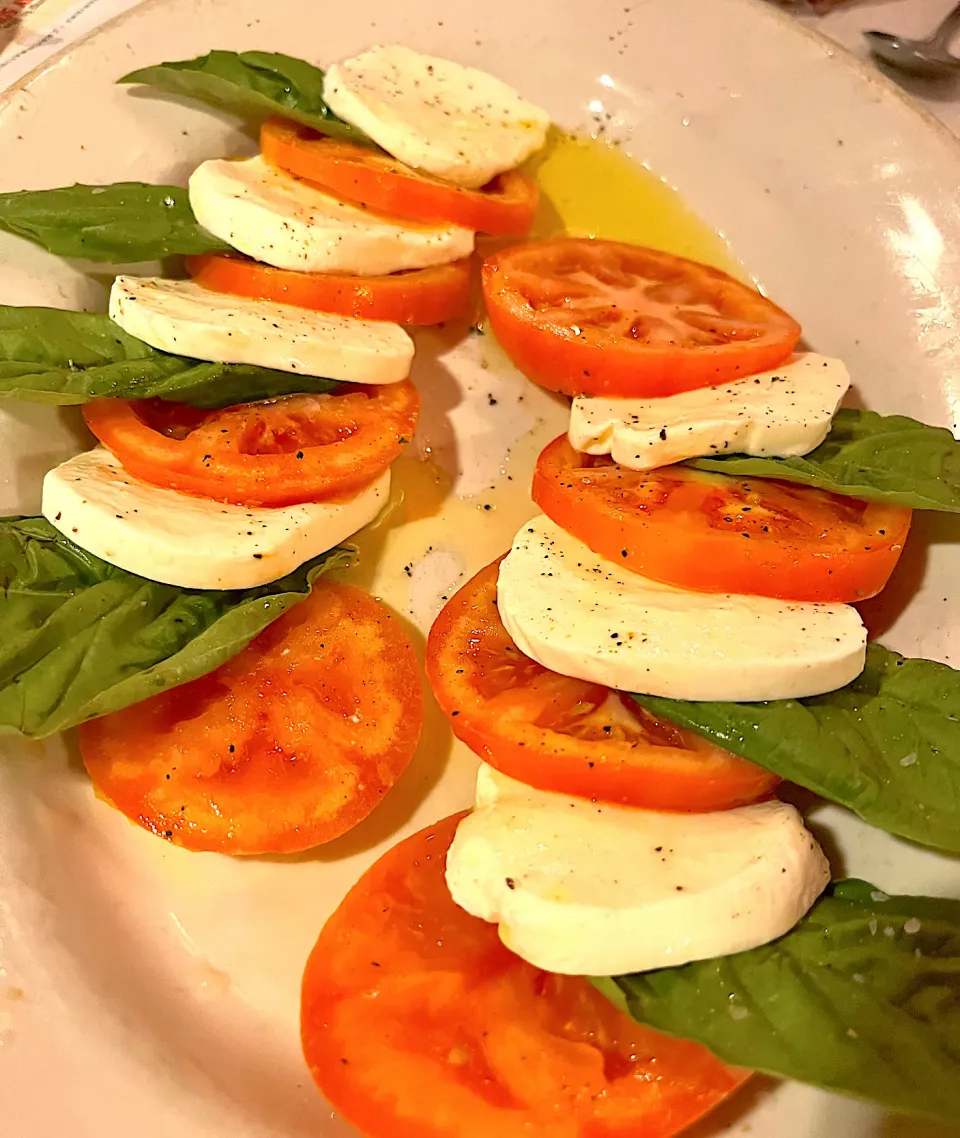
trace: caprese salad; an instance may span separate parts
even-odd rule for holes
[[[407,766],[419,741],[423,712],[417,661],[405,632],[379,602],[350,586],[317,578],[350,556],[340,544],[376,518],[389,501],[390,467],[416,429],[420,397],[408,377],[415,346],[404,326],[442,322],[468,312],[475,232],[521,236],[533,221],[537,184],[515,168],[544,142],[548,117],[492,76],[398,47],[384,46],[322,71],[280,54],[218,52],[127,76],[265,117],[256,157],[206,160],[192,173],[187,190],[130,183],[12,193],[0,202],[0,225],[65,255],[131,263],[183,253],[190,280],[122,274],[112,282],[108,315],[9,307],[0,312],[0,393],[52,403],[77,404],[100,445],[52,469],[44,478],[41,519],[4,519],[4,591],[0,613],[10,651],[0,696],[0,726],[34,737],[78,725],[81,755],[100,794],[145,828],[187,848],[237,853],[293,852],[333,839],[367,816]]]
[[[796,350],[801,328],[781,308],[726,274],[658,251],[600,241],[568,239],[511,246],[489,257],[481,273],[489,328],[524,375],[573,399],[569,431],[540,454],[532,491],[541,513],[439,613],[428,643],[428,678],[455,732],[482,758],[473,809],[408,838],[368,871],[324,928],[304,974],[302,1021],[305,1058],[330,1103],[371,1138],[470,1138],[495,1132],[578,1138],[674,1135],[762,1069],[939,1119],[958,1121],[960,901],[890,896],[861,881],[838,881],[798,812],[774,794],[782,778],[809,787],[895,834],[960,853],[960,685],[953,669],[872,646],[853,603],[880,592],[895,567],[915,508],[960,512],[960,448],[948,431],[838,406],[850,381],[841,362]],[[475,233],[522,238],[537,208],[536,184],[517,167],[543,144],[549,118],[490,75],[392,46],[320,70],[285,55],[223,52],[143,69],[124,78],[263,118],[258,157],[203,162],[184,189],[131,183],[0,195],[0,224],[58,253],[126,265],[182,253],[190,280],[118,276],[107,316],[29,308],[0,310],[0,394],[78,405],[102,446],[46,476],[42,518],[2,520],[0,726],[37,736],[80,724],[81,753],[101,794],[142,825],[186,847],[241,853],[299,850],[339,835],[372,809],[410,761],[423,717],[416,658],[394,617],[358,589],[317,577],[343,560],[339,544],[375,515],[387,496],[389,468],[417,424],[408,326],[445,321],[468,312]]]
[[[960,899],[892,897],[865,881],[831,881],[830,863],[798,811],[775,793],[787,778],[855,810],[874,825],[953,854],[960,852],[960,676],[951,668],[872,645],[854,603],[878,594],[894,570],[910,528],[911,507],[958,510],[958,445],[950,434],[906,419],[838,409],[850,381],[842,362],[795,349],[801,329],[783,310],[724,274],[665,254],[603,241],[558,240],[517,246],[493,255],[482,268],[489,323],[511,359],[536,383],[573,396],[568,434],[547,445],[537,461],[531,495],[542,512],[520,528],[509,552],[472,578],[441,610],[428,639],[427,676],[455,734],[481,758],[473,809],[408,838],[368,871],[324,928],[304,975],[302,1025],[305,1054],[321,1090],[369,1138],[535,1133],[555,1136],[674,1135],[742,1084],[751,1068],[808,1082],[925,1116],[958,1122]]]

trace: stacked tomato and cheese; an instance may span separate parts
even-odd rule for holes
[[[134,573],[189,588],[246,588],[272,581],[347,538],[375,517],[390,491],[389,465],[414,433],[419,403],[409,376],[415,345],[402,325],[431,324],[464,314],[469,303],[475,233],[522,234],[530,227],[537,204],[536,183],[514,168],[544,143],[548,117],[494,77],[400,47],[383,47],[329,68],[324,91],[329,106],[368,141],[366,146],[334,140],[287,121],[272,120],[262,127],[262,154],[249,159],[205,161],[189,178],[189,200],[199,224],[236,251],[187,258],[191,281],[121,275],[112,286],[109,314],[121,329],[156,349],[205,361],[254,366],[347,384],[329,392],[302,394],[210,412],[170,403],[109,400],[87,405],[84,418],[103,445],[50,471],[44,483],[43,514],[77,544]]]
[[[547,446],[537,463],[531,496],[543,512],[521,527],[508,554],[470,581],[442,612],[430,635],[428,667],[435,691],[455,730],[482,758],[474,811],[460,823],[447,859],[446,878],[453,899],[471,914],[498,925],[503,942],[531,965],[559,974],[618,975],[735,953],[785,934],[811,906],[829,879],[828,863],[794,807],[773,797],[775,776],[642,709],[627,692],[693,701],[763,701],[814,696],[847,685],[863,668],[867,633],[853,604],[883,588],[906,538],[911,513],[786,483],[740,478],[674,465],[682,460],[731,452],[780,457],[805,454],[822,442],[849,382],[843,363],[809,353],[792,354],[800,327],[761,295],[718,271],[652,251],[604,242],[559,241],[507,250],[484,268],[490,322],[516,363],[540,383],[575,395],[568,433]]]

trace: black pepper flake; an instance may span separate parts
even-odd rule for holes
[[[513,890],[516,888],[516,884],[514,878],[507,877],[505,879],[505,883],[508,889]]]

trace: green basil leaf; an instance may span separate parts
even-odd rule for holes
[[[936,848],[960,854],[960,673],[942,663],[905,657],[871,642],[862,674],[846,687],[824,695],[802,699],[752,703],[679,701],[644,695],[632,695],[640,705],[785,778],[845,806],[876,827]]]
[[[79,404],[102,398],[142,399],[158,398],[210,409],[297,393],[327,393],[340,387],[337,381],[248,365],[203,362],[161,352],[128,335],[106,315],[36,307],[0,306],[0,396],[62,406]]]
[[[946,1121],[960,1121],[960,900],[922,897],[889,897],[863,881],[849,880],[835,883],[791,932],[770,944],[738,954],[615,979],[632,1017],[671,1034],[699,1041],[726,1062],[863,1098],[892,1109]],[[610,980],[596,986],[609,992]]]
[[[131,182],[100,186],[77,185],[46,190],[0,193],[0,228],[33,241],[56,255],[120,264],[156,260],[175,254],[197,254],[231,248],[199,226],[190,207],[186,190],[178,187]]]
[[[883,416],[875,412],[843,408],[838,411],[825,442],[804,457],[768,458],[735,455],[691,460],[687,465],[735,477],[759,477],[801,483],[834,493],[918,509],[960,513],[960,444],[947,429],[928,426],[905,416]]]
[[[75,546],[43,518],[4,518],[0,520],[0,732],[39,738],[118,710],[210,672],[235,655],[266,626],[309,594],[310,584],[320,574],[351,563],[351,550],[338,547],[316,558],[279,581],[253,589],[230,591],[188,590],[147,580],[111,565]]]
[[[323,71],[309,63],[283,54],[256,51],[240,52],[216,50],[195,59],[163,63],[133,71],[117,82],[149,84],[169,93],[186,96],[255,120],[277,115],[299,122],[325,134],[356,143],[372,145],[368,137],[345,122],[333,113],[323,98]]]

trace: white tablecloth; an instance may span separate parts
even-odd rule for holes
[[[43,62],[46,57],[121,12],[136,5],[140,0],[0,0],[0,89],[4,88]],[[916,36],[928,33],[951,6],[952,0],[853,0],[821,16],[799,17],[860,56],[867,57],[861,32],[870,27]],[[901,85],[960,136],[960,81],[954,86],[931,86],[905,78]]]

